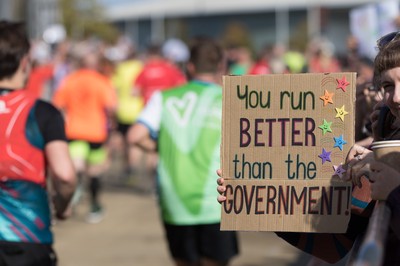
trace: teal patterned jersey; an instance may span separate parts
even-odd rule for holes
[[[41,186],[32,182],[21,180],[10,180],[0,183],[0,241],[25,242],[48,244],[53,243],[53,236],[51,230],[51,213],[48,201],[48,195],[45,189]]]

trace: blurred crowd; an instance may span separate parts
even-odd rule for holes
[[[83,192],[84,182],[88,182],[91,205],[87,221],[91,223],[101,222],[103,214],[99,194],[102,180],[110,179],[109,166],[119,160],[120,165],[118,176],[112,176],[121,182],[132,181],[134,186],[141,189],[155,190],[156,167],[159,159],[155,151],[147,151],[127,143],[128,132],[155,93],[185,84],[192,79],[187,63],[190,57],[190,44],[175,38],[169,39],[163,43],[152,43],[143,51],[138,51],[134,43],[128,37],[121,37],[115,44],[109,44],[97,39],[91,38],[81,41],[66,40],[53,44],[48,44],[41,40],[32,40],[31,58],[33,66],[26,88],[38,97],[54,103],[65,114],[67,138],[71,141],[78,140],[86,140],[90,145],[85,147],[77,141],[76,145],[70,145],[70,151],[77,172],[79,184],[72,202],[73,206],[79,203]],[[305,51],[290,49],[281,44],[266,45],[257,51],[244,46],[234,45],[223,47],[224,57],[224,73],[232,75],[252,75],[302,73],[357,72],[355,141],[362,146],[367,147],[372,143],[371,123],[369,118],[374,106],[382,97],[381,92],[373,87],[374,65],[372,59],[358,54],[358,41],[350,35],[347,44],[347,51],[343,54],[336,54],[334,45],[326,38],[315,38],[309,42]],[[71,87],[80,87],[80,93],[72,92]]]
[[[54,101],[55,96],[65,78],[82,68],[92,69],[104,78],[104,82],[109,88],[109,97],[114,99],[114,106],[107,109],[107,140],[105,144],[108,160],[104,164],[104,171],[117,156],[122,161],[123,169],[119,178],[126,180],[135,176],[136,186],[149,190],[155,184],[143,185],[141,179],[154,175],[158,158],[155,153],[143,152],[138,146],[127,147],[126,136],[129,127],[134,124],[136,119],[154,92],[178,86],[190,79],[186,66],[189,56],[190,44],[174,37],[162,43],[149,44],[145,51],[138,51],[134,43],[127,36],[121,36],[116,43],[110,44],[94,38],[90,38],[78,42],[67,39],[57,43],[49,44],[41,40],[32,40],[31,57],[33,68],[26,87],[40,98],[50,101]],[[373,60],[358,53],[358,42],[353,36],[349,36],[347,42],[347,52],[340,54],[336,53],[333,43],[326,38],[321,37],[311,40],[304,51],[289,49],[281,44],[266,45],[257,51],[245,46],[231,45],[224,47],[226,65],[224,74],[239,75],[249,75],[300,73],[350,72],[357,72],[356,111],[356,126],[355,142],[367,147],[372,141],[369,116],[375,103],[381,98],[381,94],[373,86]]]
[[[89,67],[95,70],[105,78],[109,83],[110,90],[114,93],[116,100],[115,109],[109,117],[108,126],[110,134],[117,132],[125,134],[128,127],[134,123],[137,116],[150,98],[154,91],[168,89],[183,83],[189,78],[185,64],[189,58],[189,51],[188,44],[179,39],[172,38],[162,43],[150,44],[145,51],[138,51],[135,45],[129,38],[123,36],[114,44],[108,44],[96,39],[87,39],[79,42],[67,40],[54,44],[47,44],[41,40],[34,40],[31,57],[34,66],[31,76],[27,85],[27,89],[32,91],[39,97],[51,101],[64,78],[78,69],[81,60],[91,56],[93,61]],[[281,44],[266,45],[257,51],[248,47],[237,45],[231,45],[224,47],[226,58],[226,74],[237,75],[249,75],[295,73],[357,72],[357,101],[363,104],[357,104],[356,140],[367,146],[370,140],[370,132],[368,116],[380,95],[373,87],[373,60],[358,53],[358,42],[353,36],[349,36],[347,42],[347,52],[340,54],[336,53],[333,43],[324,37],[315,38],[309,42],[305,51],[290,49]],[[131,151],[130,162],[127,166],[126,170],[131,172],[142,155],[135,151]],[[148,164],[154,166],[154,157],[153,162]]]

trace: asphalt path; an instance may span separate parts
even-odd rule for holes
[[[56,222],[54,226],[55,238],[55,248],[58,254],[60,266],[130,266],[134,265],[143,266],[173,266],[172,261],[168,253],[160,221],[156,197],[153,192],[143,193],[134,189],[113,187],[106,187],[101,199],[105,208],[105,217],[103,221],[97,224],[89,224],[85,222],[85,216],[88,208],[87,199],[83,198],[74,215],[69,220]],[[263,265],[286,266],[306,266],[310,257],[291,246],[270,232],[239,232],[240,254],[232,261],[231,266],[259,266]]]
[[[55,235],[55,246],[60,266],[173,266],[173,261],[169,256],[162,226],[160,220],[156,196],[154,189],[154,171],[139,170],[129,176],[121,172],[123,168],[119,142],[112,137],[111,145],[112,155],[104,180],[104,189],[101,195],[101,201],[105,210],[104,220],[97,224],[89,224],[84,221],[88,210],[88,199],[85,193],[72,218],[65,221],[57,221],[53,227]],[[309,264],[310,256],[291,246],[271,232],[239,232],[239,242],[240,254],[232,260],[230,266],[321,266],[326,264]],[[341,266],[345,265],[345,260],[334,265]],[[142,162],[141,167],[147,164]]]

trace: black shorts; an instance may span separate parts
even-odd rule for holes
[[[117,131],[121,133],[125,138],[126,136],[128,131],[132,124],[123,124],[118,122],[117,127]]]
[[[229,261],[234,256],[238,254],[238,248],[236,232],[228,231],[220,231],[220,224],[191,225],[187,226],[177,226],[164,223],[164,226],[169,246],[170,253],[173,258],[195,263],[200,261],[201,258],[211,259],[223,263]]]
[[[0,241],[0,266],[53,266],[57,265],[57,258],[55,252],[50,244],[27,243],[19,242],[14,242]]]

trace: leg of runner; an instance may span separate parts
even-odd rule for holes
[[[90,204],[90,209],[89,213],[86,218],[87,223],[98,223],[102,221],[104,217],[104,210],[101,204],[99,199],[101,190],[101,175],[106,171],[107,150],[102,146],[92,144],[90,153],[88,159],[88,172],[89,182]]]

